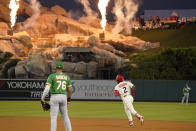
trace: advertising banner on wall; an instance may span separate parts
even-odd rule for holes
[[[46,80],[36,80],[34,79],[28,80],[12,79],[14,80],[7,79],[3,79],[1,80],[0,81],[0,100],[38,100],[40,99],[44,89]],[[120,100],[120,97],[116,97],[113,92],[114,92],[115,81],[109,80],[72,80],[72,99],[83,100]],[[49,98],[49,96],[46,97]]]
[[[116,82],[111,80],[74,80],[72,81],[73,91],[72,98],[77,99],[87,99],[92,100],[90,99],[97,100],[120,100],[120,97],[116,97],[114,94],[114,89]]]
[[[182,90],[184,86],[185,86],[187,82],[182,80],[147,80],[134,80],[133,82],[136,86],[136,94],[134,98],[134,100],[139,101],[176,101],[180,102],[182,98]],[[41,97],[44,89],[46,80],[41,80],[33,79],[29,80],[15,79],[0,79],[0,100],[40,100]],[[116,84],[117,83],[113,80],[72,80],[72,100],[120,100],[120,97],[118,97],[114,96],[114,88]],[[195,103],[196,99],[196,87],[196,81],[189,81],[189,83],[188,83],[191,88],[189,100]],[[48,95],[46,99],[49,99],[49,95]]]
[[[21,80],[17,79],[15,80],[3,79],[5,80],[0,80],[0,99],[7,100],[11,100],[9,99],[15,100],[13,99],[20,100],[25,100],[36,99],[40,99],[41,96],[44,89],[46,80]]]

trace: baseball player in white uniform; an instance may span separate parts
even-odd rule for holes
[[[143,116],[139,115],[135,110],[132,104],[133,102],[133,96],[135,96],[135,87],[132,83],[128,81],[124,81],[124,77],[121,75],[117,75],[116,80],[117,84],[118,83],[115,87],[115,91],[114,92],[115,96],[119,96],[119,94],[123,102],[125,111],[128,117],[129,121],[129,126],[133,126],[133,119],[131,114],[132,114],[137,117],[142,125],[144,122],[144,120]],[[132,88],[132,93],[131,91]]]

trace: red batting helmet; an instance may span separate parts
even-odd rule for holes
[[[124,77],[121,75],[119,73],[116,77],[116,82],[119,83],[123,81],[124,81]]]

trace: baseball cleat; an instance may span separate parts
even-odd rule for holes
[[[129,125],[130,127],[134,125],[133,122],[134,121],[129,121]]]
[[[144,119],[142,115],[139,120],[140,120],[141,125],[145,124],[144,123]]]

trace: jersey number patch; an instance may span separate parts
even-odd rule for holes
[[[62,90],[66,90],[66,81],[57,81],[58,85],[57,89],[58,91],[61,87]]]
[[[126,87],[123,87],[124,91],[124,93],[127,93],[128,91],[127,92]]]

